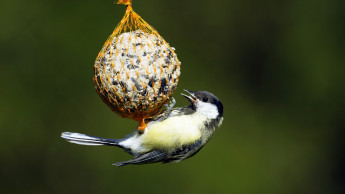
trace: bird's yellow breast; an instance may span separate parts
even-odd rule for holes
[[[201,130],[204,126],[203,120],[205,120],[204,116],[196,113],[195,114],[172,117],[160,122],[156,122],[150,123],[142,136],[142,144],[145,148],[150,149],[161,149],[170,150],[174,149],[193,143],[198,140],[201,136]]]

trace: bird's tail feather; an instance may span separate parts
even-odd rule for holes
[[[67,140],[68,142],[77,144],[82,145],[89,145],[93,146],[106,145],[116,146],[123,147],[118,144],[122,141],[119,139],[111,139],[98,137],[86,135],[84,134],[68,132],[63,132],[61,135],[61,137]]]

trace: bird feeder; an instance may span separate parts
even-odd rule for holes
[[[180,63],[174,50],[159,34],[156,30],[141,18],[137,13],[133,11],[131,0],[119,0],[118,4],[126,4],[126,11],[124,16],[107,40],[98,55],[95,62],[94,69],[94,81],[97,92],[103,101],[114,111],[125,118],[129,118],[139,122],[138,130],[144,130],[146,126],[145,120],[158,114],[162,106],[167,102],[177,86],[180,74]]]

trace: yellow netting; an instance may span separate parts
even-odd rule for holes
[[[156,30],[141,18],[138,14],[133,11],[131,4],[131,0],[119,0],[118,3],[126,5],[126,11],[123,18],[106,41],[95,62],[95,73],[94,80],[97,91],[105,103],[109,105],[111,109],[120,114],[121,116],[139,121],[141,128],[145,126],[144,119],[154,116],[160,109],[163,104],[167,102],[177,86],[180,74],[180,63],[172,47],[160,36]]]
[[[128,5],[132,5],[132,0],[118,0],[118,3],[116,4],[123,4]]]

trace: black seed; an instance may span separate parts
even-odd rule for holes
[[[138,95],[136,94],[134,94],[132,100],[137,100],[138,99]]]
[[[124,99],[125,102],[130,101],[130,98],[127,96],[125,96]]]
[[[162,93],[163,91],[163,94],[167,94],[167,86],[166,88],[167,85],[166,80],[167,79],[163,78],[161,80],[161,86],[160,86],[158,94]]]
[[[137,90],[140,91],[142,90],[142,86],[140,85],[139,81],[133,78],[131,78],[131,81],[134,83]]]
[[[127,91],[127,84],[125,82],[121,81],[120,84],[121,85],[123,89]]]
[[[140,77],[143,78],[148,79],[149,76],[145,74],[141,74]]]
[[[140,67],[137,65],[135,65],[131,64],[133,65],[130,64],[126,66],[128,70],[129,69],[136,69]]]
[[[142,93],[141,95],[144,96],[148,95],[147,94],[147,89],[145,88]]]
[[[113,85],[118,85],[119,84],[118,81],[114,80],[112,82]]]
[[[146,56],[148,54],[145,52],[144,51],[143,56]]]
[[[154,78],[152,77],[149,81],[148,85],[151,87],[153,86]]]
[[[108,95],[110,96],[114,96],[113,90],[108,90]],[[110,99],[109,98],[109,100],[110,100]]]
[[[117,102],[121,102],[120,96],[119,98],[116,94],[115,97],[115,98]]]
[[[125,53],[122,53],[121,56],[125,56]]]
[[[168,54],[168,56],[170,59],[173,58],[173,55],[171,51],[169,49]]]
[[[131,108],[130,111],[132,113],[136,112],[135,111],[135,108]]]
[[[171,64],[171,60],[167,57],[165,60],[165,64],[170,64]],[[166,65],[166,66],[167,66],[168,65]]]
[[[168,74],[168,80],[171,81],[172,77],[172,75],[170,74]]]
[[[175,64],[172,72],[173,74],[177,69],[177,64]]]
[[[136,81],[135,84],[136,89],[139,91],[143,90],[142,89],[142,87],[138,81]]]
[[[143,105],[142,104],[141,102],[140,102],[137,107],[138,110],[142,110]]]
[[[97,81],[99,84],[102,83],[99,75],[97,77]]]

